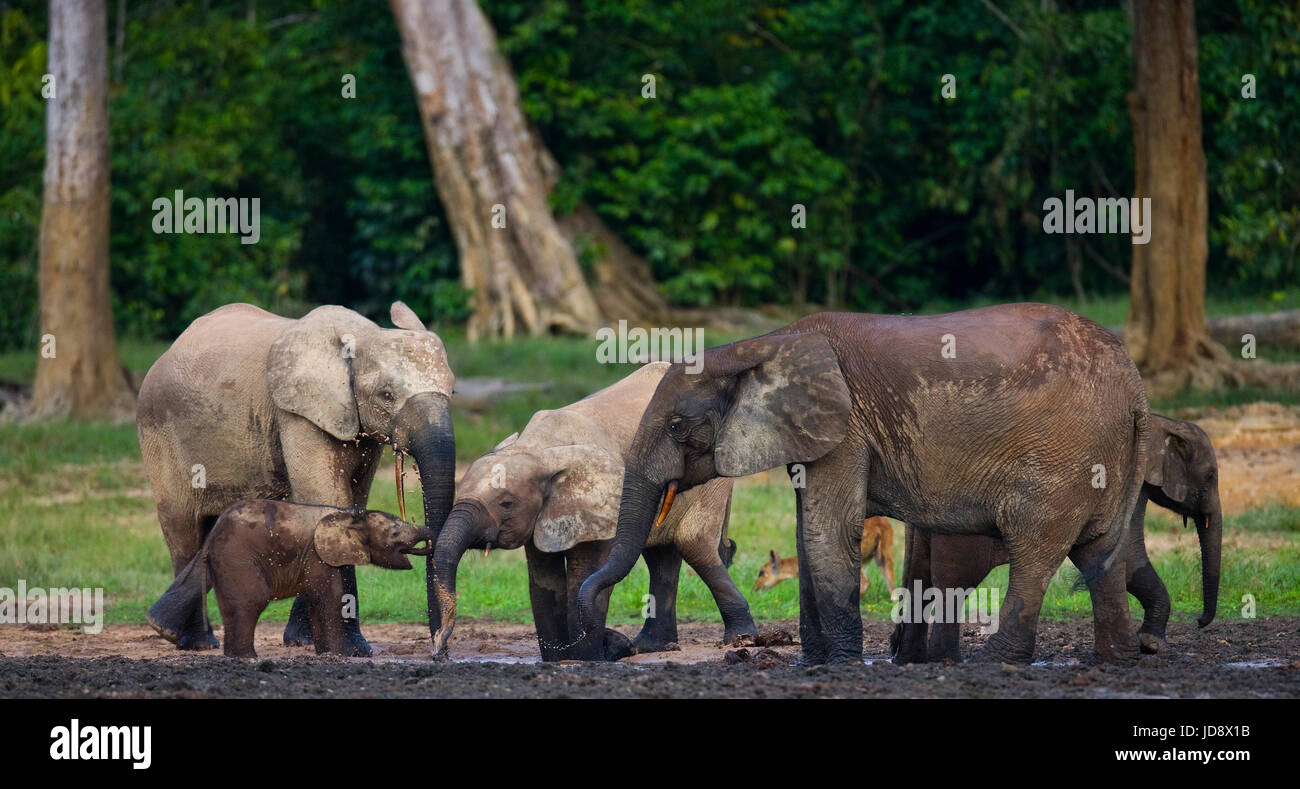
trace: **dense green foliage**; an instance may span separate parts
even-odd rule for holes
[[[680,304],[809,301],[884,311],[909,311],[931,300],[997,299],[1120,291],[1130,255],[1127,238],[1044,235],[1042,200],[1070,189],[1091,197],[1131,194],[1132,144],[1125,97],[1131,86],[1130,24],[1120,3],[1001,1],[1005,22],[979,3],[829,0],[792,4],[712,0],[677,3],[593,0],[483,0],[517,76],[526,111],[565,170],[553,201],[561,212],[585,200],[652,265],[667,297]],[[319,302],[343,303],[377,315],[395,297],[444,326],[465,316],[454,247],[437,199],[394,23],[382,4],[277,0],[239,2],[184,0],[173,3],[127,3],[122,48],[116,46],[118,4],[109,3],[113,192],[111,249],[117,321],[128,334],[168,338],[215,305],[242,299],[290,313]],[[1198,3],[1205,144],[1210,186],[1210,280],[1218,290],[1262,294],[1295,286],[1300,238],[1300,115],[1300,11],[1292,4],[1239,0]],[[35,345],[36,267],[42,169],[46,11],[43,0],[0,3],[0,293],[0,348]],[[155,235],[151,201],[178,189],[189,195],[261,197],[261,243],[241,246],[235,236]],[[1258,99],[1241,98],[1244,73],[1257,77]],[[792,205],[806,206],[807,228],[791,227]],[[955,76],[956,99],[939,95],[943,74]],[[356,99],[340,95],[345,73],[356,77]],[[642,97],[645,74],[655,75],[656,98]]]

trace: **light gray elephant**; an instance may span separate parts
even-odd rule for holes
[[[682,558],[708,584],[724,620],[726,640],[757,633],[747,605],[728,574],[720,551],[729,557],[735,546],[725,538],[733,480],[720,478],[681,495],[669,516],[654,525],[641,551],[650,572],[650,589],[655,609],[633,644],[615,631],[603,628],[609,600],[608,589],[599,600],[600,626],[584,634],[577,620],[576,595],[583,581],[605,561],[616,526],[626,453],[643,411],[669,365],[663,362],[648,364],[626,378],[565,408],[535,413],[522,433],[510,436],[470,466],[459,484],[456,501],[441,531],[434,555],[443,628],[434,636],[434,657],[444,657],[455,622],[457,565],[465,550],[525,546],[529,572],[530,594],[540,649],[544,660],[578,659],[589,660],[614,659],[638,651],[657,651],[677,640],[675,602]]]
[[[418,465],[424,496],[425,522],[435,533],[450,509],[454,482],[454,437],[448,402],[455,382],[442,341],[404,304],[396,301],[390,310],[395,329],[383,329],[356,312],[337,306],[321,306],[300,319],[283,318],[248,304],[229,304],[195,320],[153,365],[142,383],[137,406],[138,435],[161,526],[176,574],[186,566],[225,507],[240,499],[259,498],[344,508],[364,507],[384,445],[390,443],[398,454],[400,500],[400,456],[409,452]],[[182,650],[217,647],[217,641],[200,616],[186,621],[150,621],[161,632],[170,634]],[[312,636],[306,600],[296,599],[284,637],[287,644],[310,644]],[[345,621],[345,649],[351,654],[371,654],[355,617]],[[344,595],[356,600],[355,570],[343,568]]]

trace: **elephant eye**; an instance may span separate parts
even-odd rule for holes
[[[499,505],[504,509],[508,509],[512,508],[513,504],[512,500],[502,500]]]
[[[380,392],[381,398],[387,402],[392,402],[395,398],[393,393],[389,390],[385,389]]]
[[[679,433],[683,426],[683,421],[681,417],[675,417],[668,423],[668,430],[673,433]]]

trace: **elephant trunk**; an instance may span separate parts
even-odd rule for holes
[[[435,659],[445,659],[448,649],[448,642],[455,624],[457,596],[456,591],[456,579],[459,562],[464,553],[485,540],[485,532],[483,520],[473,507],[465,502],[453,507],[439,535],[433,556],[434,565],[438,568],[435,591],[440,627],[432,634],[432,652]]]
[[[453,504],[455,479],[455,446],[449,399],[438,393],[424,393],[411,397],[396,416],[394,442],[399,451],[408,451],[416,462],[422,489],[425,523],[434,543]],[[439,630],[440,624],[436,592],[436,564],[433,554],[426,557],[426,585],[428,612],[431,636]]]
[[[1222,531],[1222,514],[1217,494],[1207,512],[1196,517],[1196,524],[1202,555],[1203,612],[1197,621],[1199,627],[1204,627],[1211,623],[1215,617],[1219,589]]]
[[[666,489],[659,486],[640,473],[630,468],[625,473],[617,528],[608,558],[603,566],[584,581],[578,595],[579,620],[585,633],[602,625],[596,612],[596,599],[602,592],[627,576],[642,552],[654,525],[655,518],[664,504],[670,504]]]

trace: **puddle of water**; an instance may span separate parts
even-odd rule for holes
[[[1223,667],[1228,668],[1259,669],[1257,668],[1274,668],[1286,665],[1278,661],[1260,660],[1262,661],[1243,661],[1227,663],[1223,664]]]

